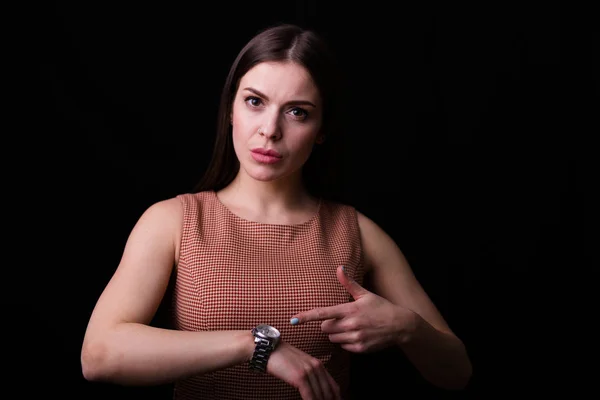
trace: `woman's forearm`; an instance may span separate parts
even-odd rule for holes
[[[135,323],[121,323],[102,336],[91,336],[84,341],[81,356],[82,368],[85,378],[91,381],[102,381],[130,385],[152,385],[172,382],[188,376],[205,373],[221,369],[248,361],[253,354],[254,346],[253,336],[250,331],[225,331],[199,332],[168,330]]]
[[[433,384],[444,389],[455,390],[464,389],[470,380],[472,373],[472,366],[463,342],[453,334],[442,332],[436,329],[421,317],[416,315],[417,322],[415,330],[409,338],[403,341],[400,346],[406,355],[419,371],[423,377]]]

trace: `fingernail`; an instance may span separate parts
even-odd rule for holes
[[[299,319],[297,318],[292,318],[290,321],[291,324],[294,325],[298,324],[299,323]]]

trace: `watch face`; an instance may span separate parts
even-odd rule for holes
[[[275,328],[268,325],[263,324],[256,327],[257,332],[267,337],[272,338],[277,338],[280,336],[280,332],[276,329]]]

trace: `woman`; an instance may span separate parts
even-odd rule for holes
[[[435,385],[450,389],[464,388],[471,375],[471,364],[461,340],[455,336],[415,278],[401,252],[391,238],[372,221],[352,207],[324,198],[319,178],[327,175],[320,162],[328,159],[321,152],[337,129],[336,73],[325,45],[315,33],[288,24],[263,30],[242,49],[231,68],[222,94],[217,141],[213,160],[197,191],[161,201],[148,208],[133,228],[116,271],[95,306],[84,339],[81,358],[85,379],[134,385],[175,382],[175,398],[274,398],[331,399],[348,397],[349,353],[366,352],[398,345],[424,376]],[[149,326],[170,284],[172,288],[173,330]],[[373,293],[360,286],[366,273],[372,277]]]

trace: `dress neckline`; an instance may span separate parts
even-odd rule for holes
[[[270,227],[283,228],[297,228],[306,226],[312,224],[318,217],[321,211],[323,201],[321,197],[318,200],[318,204],[317,209],[309,219],[303,222],[296,224],[281,224],[265,223],[251,220],[241,217],[232,211],[219,199],[217,194],[215,190],[211,190],[210,192],[218,206],[222,209],[228,214],[235,219],[244,223],[251,224],[258,226]]]

